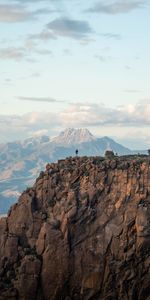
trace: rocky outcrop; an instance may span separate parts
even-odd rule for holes
[[[0,300],[10,299],[15,300],[92,300],[150,300],[150,162],[149,158],[115,158],[111,160],[98,157],[93,158],[81,157],[59,160],[57,164],[47,164],[45,172],[41,172],[33,187],[26,190],[21,196],[17,204],[12,207],[7,218],[0,219]]]

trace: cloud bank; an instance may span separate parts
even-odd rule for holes
[[[131,105],[113,108],[108,108],[103,105],[93,104],[89,104],[85,105],[78,103],[70,106],[65,110],[58,113],[42,112],[34,112],[22,115],[22,116],[15,115],[9,116],[0,115],[0,137],[4,140],[6,136],[8,141],[10,139],[25,138],[29,136],[29,135],[33,135],[40,131],[45,132],[51,133],[59,128],[60,129],[68,127],[86,127],[90,128],[95,127],[99,128],[110,127],[110,132],[112,127],[124,127],[131,128],[133,127],[139,129],[150,126],[150,101],[146,101],[143,103],[139,103],[135,105]],[[44,102],[55,101],[55,99],[45,98],[34,98],[30,97],[25,100],[32,101],[42,101]],[[24,100],[23,96],[21,100]]]

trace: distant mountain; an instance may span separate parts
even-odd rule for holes
[[[76,145],[87,142],[91,142],[95,140],[96,138],[90,133],[88,129],[77,129],[69,128],[64,131],[61,132],[58,137],[53,138],[52,141],[54,143],[57,145],[68,146],[72,145]]]
[[[15,202],[21,192],[28,186],[32,185],[35,179],[48,162],[55,162],[59,159],[62,159],[68,156],[74,156],[77,148],[79,151],[79,156],[103,156],[106,150],[112,150],[119,155],[125,155],[132,154],[131,150],[117,143],[108,137],[98,138],[94,136],[86,129],[77,129],[69,128],[62,132],[56,137],[51,139],[47,136],[33,137],[27,139],[22,142],[18,141],[4,144],[0,144],[0,214],[5,213],[10,205],[10,204]]]

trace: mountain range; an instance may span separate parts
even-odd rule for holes
[[[137,152],[138,151],[133,151],[117,143],[112,139],[108,137],[97,138],[90,133],[88,129],[76,129],[70,128],[61,132],[57,137],[51,138],[47,136],[33,137],[27,139],[23,141],[15,141],[4,144],[0,144],[0,214],[3,214],[7,212],[11,204],[15,202],[21,192],[29,186],[32,185],[35,179],[48,162],[55,162],[58,160],[71,156],[75,156],[75,151],[77,148],[79,152],[79,156],[103,156],[106,150],[112,150],[119,155],[129,155]]]

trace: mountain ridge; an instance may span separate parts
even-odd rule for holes
[[[63,159],[70,156],[75,156],[75,151],[77,148],[79,152],[79,156],[103,156],[106,150],[112,150],[119,155],[125,155],[134,154],[131,150],[114,141],[114,140],[108,137],[97,138],[90,133],[88,129],[82,128],[78,129],[70,128],[62,132],[57,136],[53,138],[47,137],[49,136],[32,137],[20,142],[18,141],[0,145],[0,214],[6,213],[11,203],[14,203],[17,198],[13,195],[20,193],[28,186],[32,184],[39,173],[44,167],[47,162],[54,162],[61,158]]]

